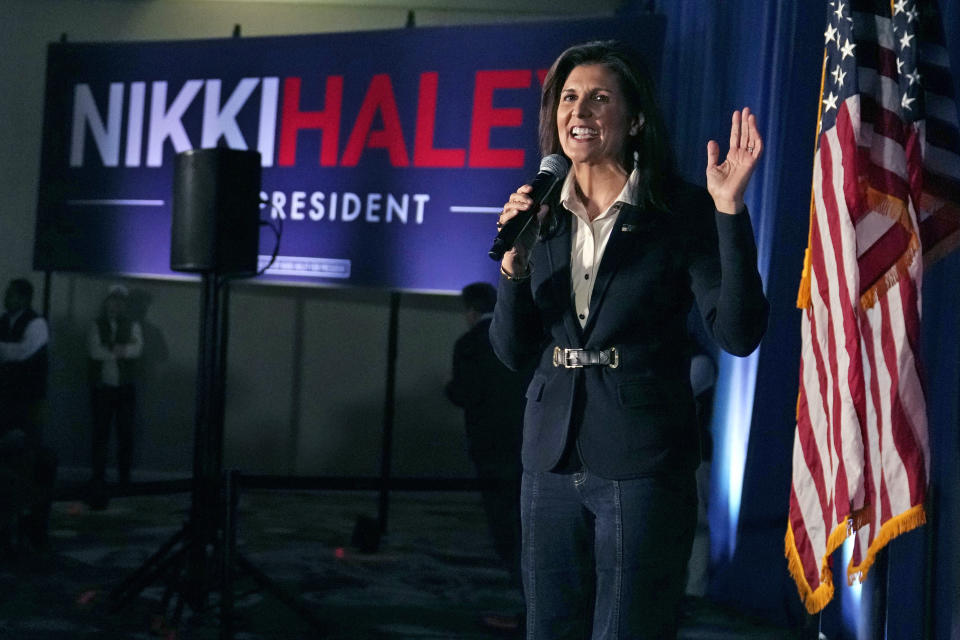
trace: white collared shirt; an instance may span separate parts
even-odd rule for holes
[[[574,173],[571,167],[561,189],[560,201],[563,206],[574,214],[571,222],[571,286],[572,301],[581,327],[585,327],[589,314],[589,310],[595,278],[620,210],[620,204],[636,205],[635,195],[639,174],[634,169],[620,193],[611,205],[591,222],[587,216],[585,208],[576,195]]]

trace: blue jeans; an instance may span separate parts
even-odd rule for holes
[[[685,569],[695,531],[697,498],[694,472],[689,472],[618,481],[601,478],[584,469],[576,473],[524,472],[521,491],[522,567],[527,609],[527,640],[639,640],[675,638],[685,578]]]

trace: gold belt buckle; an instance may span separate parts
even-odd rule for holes
[[[556,368],[562,366],[569,369],[574,368],[581,368],[584,366],[578,362],[571,363],[569,360],[570,355],[580,350],[577,349],[562,348],[555,346],[553,354],[553,363]]]

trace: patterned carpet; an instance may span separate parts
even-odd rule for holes
[[[391,502],[392,527],[377,553],[361,553],[350,546],[357,516],[376,514],[376,494],[365,492],[251,492],[241,498],[238,519],[238,547],[247,559],[324,623],[322,633],[244,574],[235,583],[235,638],[254,640],[327,637],[332,639],[393,638],[503,638],[478,624],[482,612],[517,610],[520,596],[511,591],[507,573],[501,569],[486,538],[482,510],[475,494],[396,493]],[[51,517],[51,551],[18,555],[7,559],[0,573],[0,637],[23,640],[54,638],[218,638],[219,622],[216,610],[194,612],[185,607],[180,624],[175,629],[157,622],[165,589],[162,580],[146,588],[135,601],[115,612],[109,593],[182,527],[189,509],[189,494],[114,498],[105,511],[92,511],[82,502],[56,502]],[[166,619],[174,618],[173,601],[166,611]],[[212,591],[210,601],[216,603],[220,593]]]
[[[479,495],[467,492],[398,492],[391,495],[389,530],[376,553],[361,553],[350,544],[358,516],[375,516],[378,496],[372,492],[245,491],[238,511],[238,548],[249,562],[319,621],[320,629],[245,574],[235,584],[234,638],[238,640],[287,640],[325,638],[333,640],[453,640],[501,640],[512,635],[489,630],[479,622],[483,613],[518,611],[521,602],[505,571],[500,568],[487,536]],[[105,511],[92,511],[81,501],[56,502],[51,517],[51,543],[48,551],[8,554],[0,564],[0,638],[7,640],[92,640],[129,639],[204,640],[222,637],[217,607],[196,612],[187,607],[175,625],[175,599],[164,608],[164,582],[156,580],[118,610],[110,593],[184,525],[190,505],[190,494],[114,498]],[[681,638],[702,640],[742,638],[778,640],[795,636],[787,630],[763,628],[700,602],[692,603]],[[212,590],[210,604],[217,604],[220,590]]]

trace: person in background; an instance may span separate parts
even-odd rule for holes
[[[4,312],[0,319],[0,467],[9,475],[7,485],[20,487],[10,505],[19,513],[19,537],[36,549],[44,549],[48,543],[48,520],[57,468],[57,458],[53,451],[42,444],[42,416],[47,388],[49,330],[46,320],[32,308],[34,289],[27,279],[13,279],[7,286],[4,298]],[[3,530],[2,543],[9,542],[12,531]]]
[[[520,520],[519,503],[521,470],[520,449],[525,383],[529,376],[509,370],[498,360],[491,347],[488,333],[496,298],[496,289],[488,283],[476,282],[463,288],[461,297],[469,330],[455,342],[452,378],[446,386],[447,398],[464,411],[468,452],[483,485],[481,493],[489,531],[496,550],[517,589],[521,590],[520,567]],[[519,630],[522,620],[522,614],[488,614],[482,618],[485,625],[506,631]]]
[[[117,476],[119,484],[124,485],[130,482],[133,451],[133,437],[135,398],[135,366],[143,351],[143,338],[140,324],[128,316],[127,309],[128,289],[121,284],[110,286],[99,315],[90,326],[88,334],[88,348],[93,422],[92,445],[92,482],[94,493],[91,506],[102,509],[107,504],[100,491],[105,481],[107,456],[111,426],[115,424],[117,437]]]
[[[717,366],[712,356],[702,347],[695,343],[691,358],[690,381],[694,397],[696,416],[700,441],[700,455],[701,461],[696,473],[698,500],[697,524],[687,571],[686,596],[704,597],[707,591],[709,574],[710,546],[710,534],[708,514],[707,510],[712,469],[713,441],[711,430],[714,394],[717,377]]]
[[[4,433],[13,430],[21,430],[29,443],[38,444],[42,441],[40,413],[46,393],[47,383],[49,330],[46,320],[32,309],[33,287],[27,279],[15,279],[8,284],[4,299],[5,312],[0,319],[0,403],[3,407],[0,417],[0,428]]]

